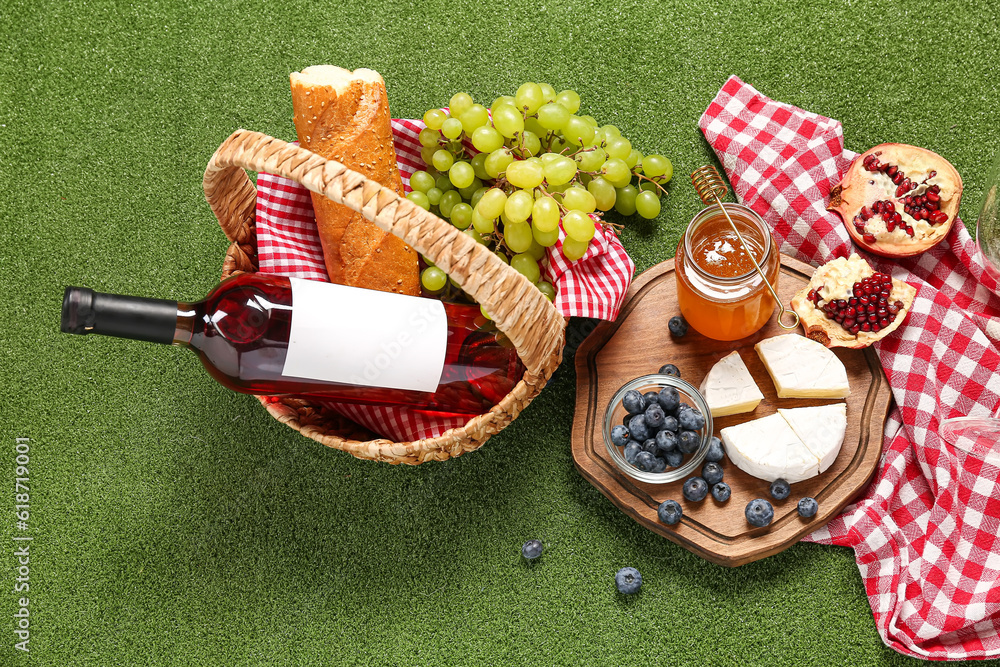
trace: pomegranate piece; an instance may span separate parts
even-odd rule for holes
[[[852,163],[841,182],[831,190],[831,200],[827,209],[836,211],[846,223],[847,230],[857,245],[873,253],[888,257],[904,257],[919,254],[941,241],[949,232],[958,213],[963,186],[961,178],[953,166],[936,153],[919,147],[893,143],[876,146],[863,153]]]

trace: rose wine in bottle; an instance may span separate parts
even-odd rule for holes
[[[525,370],[511,342],[482,316],[479,308],[422,298],[268,274],[242,274],[223,281],[202,301],[191,303],[100,293],[87,288],[66,287],[62,309],[61,331],[80,335],[92,333],[188,347],[195,351],[210,374],[220,383],[235,391],[259,395],[314,397],[334,402],[409,406],[441,414],[481,414],[497,404],[518,382]]]

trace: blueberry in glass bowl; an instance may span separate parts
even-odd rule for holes
[[[604,441],[612,461],[621,472],[640,481],[657,484],[674,482],[699,474],[712,440],[713,424],[709,407],[696,387],[676,376],[663,374],[652,374],[636,378],[625,384],[615,393],[606,409],[603,426]],[[634,423],[643,438],[640,444],[652,439],[658,447],[639,460],[633,449],[626,453],[622,444],[622,432],[615,427],[632,422],[630,417],[642,415],[642,419],[636,419]],[[664,416],[662,422],[654,417],[653,422],[656,426],[650,425],[646,414],[655,395]],[[683,415],[685,425],[699,428],[677,429]],[[683,452],[680,444],[682,431],[689,432],[684,438]],[[652,412],[658,416],[660,411],[654,408]],[[635,435],[630,435],[631,440],[636,440]]]

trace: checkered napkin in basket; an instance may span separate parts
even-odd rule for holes
[[[291,180],[261,172],[257,179],[256,223],[259,271],[314,280],[328,281],[309,191]],[[560,229],[560,241],[547,252],[547,261],[542,262],[543,275],[557,288],[556,308],[564,315],[614,320],[633,277],[634,264],[611,229],[598,227],[590,247],[584,257],[572,263],[566,261],[560,250],[564,233]],[[432,416],[404,407],[383,407],[326,403],[329,407],[375,432],[398,441],[406,441],[438,436],[449,429],[463,426],[467,419]],[[416,170],[424,168],[417,136],[425,126],[421,121],[391,120],[398,163],[406,191],[410,191],[409,178]]]
[[[911,656],[937,660],[1000,657],[1000,460],[984,451],[969,453],[946,444],[938,434],[940,420],[964,415],[990,416],[1000,401],[1000,290],[975,253],[975,243],[959,220],[947,238],[935,248],[915,258],[892,261],[861,253],[874,267],[918,288],[916,299],[905,325],[875,345],[897,404],[886,424],[883,452],[874,480],[863,496],[808,540],[853,548],[880,635],[890,648]],[[723,165],[739,200],[759,213],[770,224],[783,252],[816,266],[854,250],[839,215],[826,211],[829,194],[856,155],[844,149],[841,123],[768,98],[735,76],[728,79],[698,123]]]

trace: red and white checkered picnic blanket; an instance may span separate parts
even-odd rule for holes
[[[309,191],[291,180],[261,172],[257,179],[256,223],[259,271],[314,280],[328,281]],[[554,306],[565,316],[579,316],[609,320],[615,320],[636,268],[612,229],[598,226],[593,240],[584,257],[575,262],[568,262],[560,252],[564,233],[560,228],[560,241],[548,250],[542,264],[543,275],[558,289]],[[404,407],[383,407],[327,403],[330,407],[375,432],[398,441],[414,440],[437,436],[449,429],[463,426],[468,419],[432,416]],[[410,191],[409,178],[416,170],[426,168],[420,155],[419,132],[426,126],[422,121],[391,120],[398,165],[406,191]]]
[[[875,267],[918,288],[916,299],[906,324],[875,345],[897,404],[886,424],[882,457],[874,480],[863,497],[808,540],[854,548],[880,636],[889,647],[904,654],[933,660],[1000,657],[1000,463],[985,452],[969,453],[948,445],[938,434],[940,420],[964,415],[990,416],[1000,404],[1000,295],[996,279],[987,274],[965,225],[958,221],[945,241],[919,257],[892,261],[861,253]],[[839,216],[826,210],[829,194],[856,155],[844,149],[841,123],[770,99],[734,76],[725,83],[698,123],[722,163],[740,201],[758,212],[771,226],[783,252],[815,266],[855,250]]]

